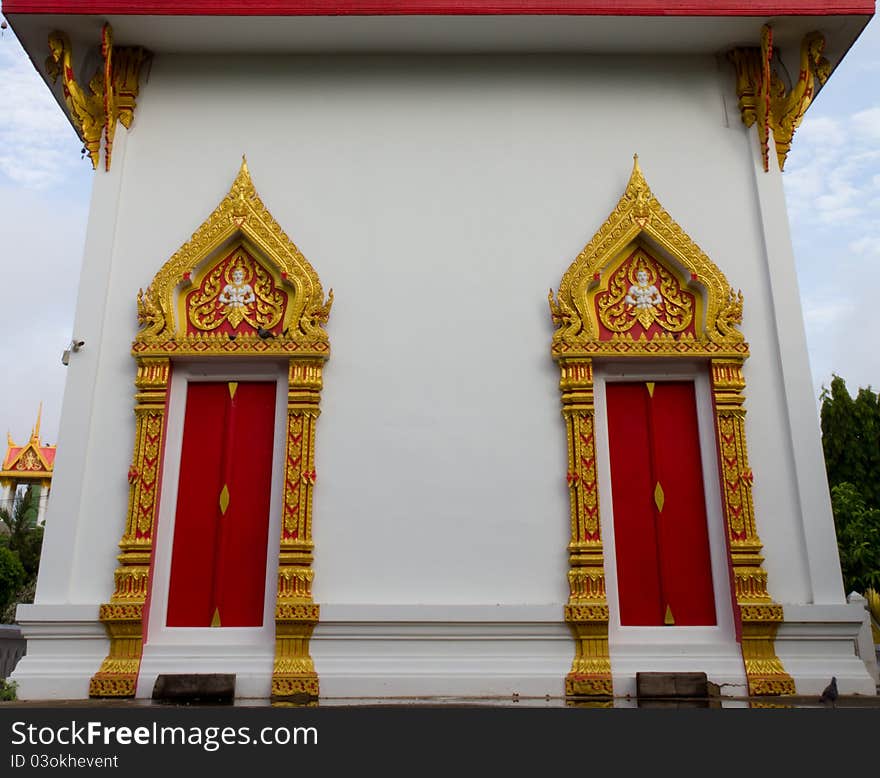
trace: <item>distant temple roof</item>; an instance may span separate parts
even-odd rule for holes
[[[56,445],[44,445],[40,438],[41,406],[35,423],[30,438],[26,444],[18,445],[12,440],[11,435],[7,433],[7,449],[0,472],[0,480],[44,480],[51,479],[56,453]]]

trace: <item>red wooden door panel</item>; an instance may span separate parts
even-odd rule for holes
[[[222,531],[215,576],[215,588],[222,626],[261,626],[263,620],[266,568],[276,389],[275,383],[239,383],[232,402],[232,420],[225,458],[225,480],[230,494],[227,512],[220,520]]]
[[[193,382],[188,385],[166,622],[167,626],[260,626],[263,622],[275,408],[275,384],[270,382]]]
[[[677,626],[714,625],[716,621],[694,386],[692,382],[618,382],[605,384],[607,409],[618,590],[621,624],[629,626],[660,626],[671,621]]]
[[[618,595],[621,623],[625,625],[645,625],[662,624],[663,608],[654,512],[648,398],[644,383],[607,383],[606,396],[612,481]]]
[[[663,510],[657,513],[660,559],[664,592],[676,625],[681,626],[716,624],[704,487],[694,385],[690,382],[657,382],[651,402],[653,434],[655,445],[655,472],[664,492]]]
[[[187,390],[186,407],[180,466],[166,625],[171,626],[210,626],[214,608],[212,588],[217,526],[217,502],[221,487],[221,455],[227,427],[228,391],[225,383],[189,383]]]

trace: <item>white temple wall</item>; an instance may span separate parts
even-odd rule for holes
[[[659,201],[745,295],[744,332],[753,356],[746,362],[749,453],[755,476],[755,509],[773,597],[783,603],[844,601],[832,548],[808,558],[807,535],[829,533],[828,500],[810,508],[804,533],[798,484],[822,491],[821,457],[794,452],[819,447],[815,405],[792,443],[791,418],[804,411],[803,396],[789,409],[785,386],[812,386],[805,354],[796,354],[783,373],[779,347],[772,340],[777,321],[800,318],[798,290],[784,280],[769,287],[765,248],[779,250],[767,236],[788,226],[762,221],[757,202],[753,134],[725,110],[724,92],[733,92],[733,77],[712,58],[590,57],[356,57],[202,58],[161,56],[152,65],[130,134],[119,129],[111,173],[97,172],[76,327],[88,344],[71,362],[38,602],[106,602],[127,507],[126,473],[132,452],[134,363],[129,353],[136,326],[135,296],[226,194],[245,152],[255,185],[269,209],[316,269],[336,299],[328,327],[333,353],[326,367],[316,448],[318,476],[314,503],[315,601],[323,604],[540,605],[565,602],[569,530],[565,440],[546,296],[616,203],[628,180],[634,151]],[[781,187],[762,195],[762,206],[784,215]]]

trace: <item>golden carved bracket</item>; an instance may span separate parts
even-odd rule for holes
[[[761,546],[755,527],[751,495],[752,476],[745,447],[742,366],[750,351],[738,327],[742,323],[743,296],[732,288],[721,271],[660,205],[645,181],[636,156],[628,186],[613,212],[564,274],[558,293],[549,295],[551,317],[555,327],[550,353],[560,366],[560,386],[568,449],[568,470],[566,478],[570,496],[569,599],[564,612],[576,642],[575,658],[566,680],[567,698],[609,698],[613,693],[608,637],[609,612],[605,587],[605,564],[597,483],[593,370],[595,359],[664,357],[702,360],[711,366],[725,514],[736,592],[736,616],[739,621],[743,656],[751,694],[793,693],[794,687],[776,655],[773,641],[783,611],[768,595]],[[670,307],[632,327],[629,321],[639,313],[636,301],[620,314],[627,331],[614,331],[614,321],[601,313],[610,288],[616,305],[623,298],[620,283],[621,257],[630,256],[638,262],[642,251],[668,271],[660,288],[645,294],[643,305],[681,301],[677,289],[692,292],[701,302],[695,306],[696,326],[688,337],[668,314]]]
[[[275,619],[276,645],[272,684],[272,698],[302,705],[318,699],[318,679],[309,651],[309,639],[319,617],[319,606],[312,601],[312,494],[317,475],[315,468],[315,426],[318,417],[323,363],[329,356],[329,339],[324,329],[332,303],[332,290],[326,301],[317,273],[272,217],[257,194],[244,161],[228,194],[188,241],[159,270],[146,292],[138,291],[138,320],[141,326],[131,347],[137,366],[135,405],[136,431],[134,454],[128,474],[130,489],[126,528],[121,541],[113,596],[99,611],[111,641],[110,652],[90,684],[90,697],[129,697],[135,694],[144,636],[144,609],[151,584],[153,541],[155,532],[172,360],[178,358],[266,357],[284,360],[288,367],[288,393],[281,536],[279,540]],[[190,281],[232,246],[246,245],[260,266],[284,287],[287,303],[283,331],[269,337],[247,322],[252,331],[238,332],[233,339],[224,333],[187,330],[187,307],[176,304],[192,285]]]
[[[105,150],[105,170],[109,170],[117,121],[121,121],[128,130],[133,120],[141,69],[153,56],[142,47],[114,47],[112,28],[108,23],[102,27],[101,44],[102,67],[96,72],[85,89],[77,82],[72,63],[72,47],[68,36],[60,31],[51,32],[48,41],[50,53],[46,61],[46,72],[54,84],[61,75],[63,94],[71,119],[95,170],[98,166],[102,139]]]
[[[800,64],[797,82],[789,90],[773,64],[773,41],[772,28],[768,25],[762,26],[760,47],[739,47],[729,52],[728,58],[735,68],[736,88],[743,123],[748,127],[757,124],[759,142],[765,172],[769,170],[769,137],[772,132],[779,169],[782,170],[791,147],[793,137],[816,93],[816,82],[823,86],[830,74],[830,64],[824,56],[825,38],[820,32],[809,33],[802,41],[800,52]]]

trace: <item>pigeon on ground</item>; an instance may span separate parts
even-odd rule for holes
[[[830,702],[833,704],[838,698],[838,691],[836,677],[832,677],[830,684],[824,689],[819,699],[820,703],[826,703]]]

